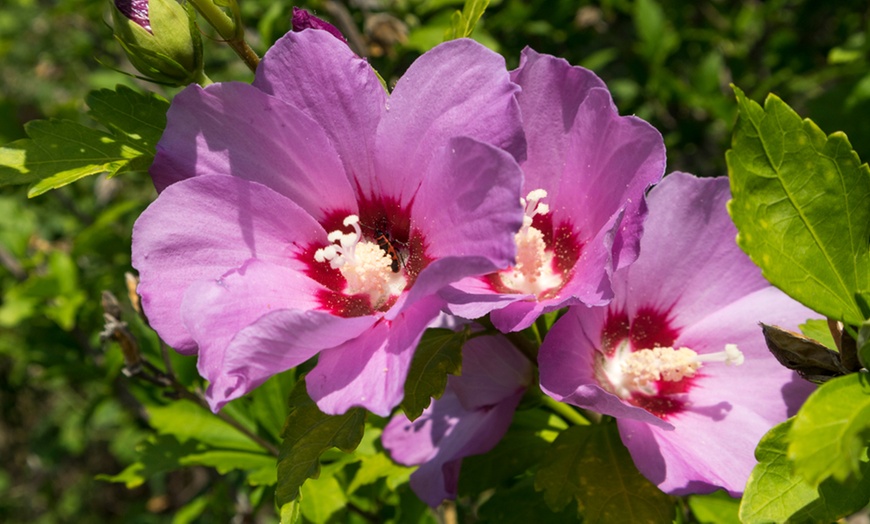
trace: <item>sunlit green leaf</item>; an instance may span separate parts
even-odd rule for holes
[[[812,339],[833,350],[836,350],[836,344],[829,327],[827,320],[821,319],[809,319],[803,324],[799,325],[800,331],[807,337]]]
[[[462,11],[456,11],[453,15],[451,21],[451,27],[448,33],[448,39],[466,38],[471,36],[477,23],[490,3],[490,0],[466,0]]]
[[[174,435],[182,442],[193,439],[216,448],[231,450],[244,450],[261,452],[265,450],[243,433],[204,408],[186,400],[180,400],[163,406],[146,406],[150,418],[149,422],[159,433],[164,434]]]
[[[283,504],[280,509],[280,524],[297,524],[302,522],[301,503],[298,499]]]
[[[456,332],[446,329],[430,329],[425,332],[415,351],[404,389],[404,396],[401,406],[409,420],[415,420],[430,403],[432,397],[440,398],[446,386],[448,374],[458,374],[461,369],[461,349],[468,336],[467,331]]]
[[[864,461],[861,466],[865,476],[858,482],[843,485],[832,479],[825,480],[816,488],[797,474],[786,453],[794,419],[790,419],[770,430],[761,440],[756,450],[756,457],[759,462],[750,475],[740,508],[740,522],[751,523],[790,522],[798,523],[831,522],[857,511],[867,504],[867,495],[870,491],[870,466]]]
[[[719,491],[706,495],[696,495],[688,497],[688,503],[694,517],[699,524],[740,524],[738,513],[741,499],[732,497],[723,491]]]
[[[592,523],[631,522],[672,523],[675,512],[673,499],[662,492],[638,472],[628,451],[622,443],[615,423],[590,426],[574,426],[561,433],[547,452],[535,479],[535,488],[544,491],[545,500],[554,511],[561,511],[573,500],[577,501],[586,522]]]
[[[153,158],[155,145],[165,124],[168,102],[154,95],[140,95],[125,87],[119,87],[117,91],[103,90],[91,93],[88,101],[93,104],[90,115],[109,129],[111,134],[73,122],[61,120],[37,120],[29,122],[25,127],[28,137],[0,147],[0,186],[14,184],[31,183],[28,196],[32,197],[91,175],[106,173],[113,176],[121,172],[147,169]]]
[[[858,355],[861,365],[866,369],[870,370],[870,320],[866,321],[860,326],[857,341],[856,339]]]
[[[812,486],[816,486],[830,476],[842,482],[859,471],[861,460],[870,439],[870,382],[866,373],[854,373],[830,380],[821,386],[811,395],[795,417],[789,438],[788,457],[794,461],[796,470]]]
[[[319,478],[309,480],[300,487],[300,503],[302,515],[309,521],[318,524],[326,523],[332,515],[344,509],[347,503],[347,499],[335,477],[325,475]]]
[[[276,495],[278,504],[283,505],[293,500],[298,496],[300,487],[306,479],[319,476],[320,468],[319,458],[327,450],[334,447],[348,453],[354,450],[362,439],[365,428],[366,412],[359,408],[353,408],[343,415],[332,416],[322,413],[308,395],[304,380],[298,380],[290,398],[290,412],[285,423],[278,465],[278,484]]]
[[[414,468],[411,468],[399,465],[394,462],[383,453],[379,453],[371,456],[362,456],[360,462],[360,467],[357,471],[348,487],[347,491],[350,495],[363,486],[371,484],[382,478],[388,478],[392,480],[391,485],[395,486],[407,481]]]
[[[729,205],[729,211],[739,231],[737,242],[761,269],[769,281],[802,303],[826,316],[852,324],[860,324],[866,316],[859,306],[860,299],[870,296],[870,201],[870,168],[861,163],[844,134],[834,133],[827,137],[811,120],[803,120],[775,95],[769,95],[763,108],[745,97],[742,91],[735,87],[740,113],[727,159],[733,197]]]

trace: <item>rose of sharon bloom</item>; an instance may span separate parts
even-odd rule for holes
[[[514,91],[501,57],[469,39],[447,42],[418,58],[388,96],[370,66],[325,30],[288,33],[263,57],[253,85],[230,83],[188,87],[174,98],[151,172],[159,196],[137,221],[133,234],[133,262],[141,277],[139,289],[150,322],[165,341],[183,354],[198,353],[198,371],[211,382],[205,395],[214,410],[249,391],[273,375],[319,355],[318,363],[307,376],[308,392],[325,413],[336,414],[359,405],[385,417],[400,401],[412,353],[425,327],[443,307],[436,291],[455,280],[509,266],[515,255],[513,237],[523,221],[520,200],[521,172],[512,155],[522,157],[525,148]]]
[[[813,387],[782,366],[768,352],[758,321],[794,328],[814,314],[765,282],[759,270],[735,243],[736,230],[725,211],[730,189],[726,178],[702,179],[675,172],[653,189],[648,196],[649,211],[638,261],[613,276],[615,298],[608,307],[572,307],[550,330],[539,352],[541,389],[556,399],[616,417],[621,437],[641,473],[666,492],[679,495],[709,492],[722,487],[735,497],[741,493],[755,463],[754,448],[766,431],[795,412]]]
[[[456,497],[461,464],[464,457],[485,453],[493,448],[507,431],[517,406],[532,378],[531,364],[502,336],[485,336],[468,340],[463,349],[462,376],[449,376],[446,390],[440,399],[435,400],[413,423],[403,414],[395,415],[382,432],[382,442],[395,461],[408,466],[420,465],[410,478],[410,484],[415,493],[430,506],[435,507],[445,499]]]
[[[502,331],[515,331],[529,327],[540,314],[573,304],[604,305],[612,298],[610,277],[614,270],[628,265],[636,259],[643,218],[645,214],[644,191],[663,176],[665,165],[665,150],[661,134],[640,118],[619,115],[603,82],[591,72],[549,55],[541,55],[527,48],[523,52],[520,65],[510,76],[523,88],[518,96],[528,144],[528,157],[523,163],[525,220],[522,228],[515,238],[518,250],[516,266],[486,276],[467,279],[449,288],[442,294],[451,301],[450,313],[475,319],[491,311],[491,322]]]

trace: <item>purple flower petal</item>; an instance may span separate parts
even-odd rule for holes
[[[586,69],[572,66],[563,59],[548,55],[542,55],[527,47],[522,51],[519,68],[511,72],[511,79],[523,88],[517,95],[523,116],[523,124],[528,144],[528,157],[524,164],[527,175],[536,187],[557,186],[564,169],[564,160],[569,154],[569,132],[575,124],[577,110],[588,95],[590,90],[596,88],[605,88],[605,84],[593,73]]]
[[[373,158],[376,129],[380,120],[387,109],[387,94],[370,65],[351,51],[346,44],[324,31],[304,31],[299,33],[291,32],[280,38],[267,53],[257,70],[253,85],[266,93],[273,95],[298,108],[324,127],[338,152],[350,179],[368,181],[382,174],[374,171]]]
[[[254,258],[279,265],[291,266],[294,243],[322,242],[326,232],[306,213],[290,200],[264,186],[232,177],[218,176],[201,176],[179,182],[167,188],[161,195],[138,219],[133,230],[133,265],[140,273],[139,292],[144,310],[153,326],[167,343],[180,352],[194,353],[197,345],[182,321],[182,300],[187,289],[198,281],[221,278],[228,270],[240,267],[247,261]]]
[[[393,408],[401,402],[404,394],[404,384],[413,354],[426,326],[440,314],[442,302],[434,296],[417,303],[392,320],[382,320],[361,336],[342,345],[325,350],[320,354],[317,365],[307,376],[306,381],[309,394],[323,412],[330,414],[340,414],[353,407],[363,407],[380,416],[388,416]]]
[[[463,348],[462,375],[449,377],[450,387],[457,395],[463,407],[468,410],[484,409],[513,397],[517,392],[526,388],[532,382],[532,368],[530,362],[505,338],[498,336],[489,336],[470,339]]]
[[[158,191],[177,181],[198,175],[228,175],[261,183],[291,199],[319,220],[323,218],[325,210],[339,209],[356,211],[356,198],[337,153],[321,126],[297,109],[248,85],[239,83],[212,84],[204,89],[194,84],[175,96],[167,116],[167,128],[158,145],[158,152],[150,171]]]
[[[602,388],[595,373],[598,350],[601,345],[601,334],[605,308],[588,308],[581,306],[569,309],[549,331],[539,354],[539,369],[542,391],[560,402],[566,402],[610,416],[635,420],[661,427],[666,430],[673,430],[673,425],[641,408],[625,403],[618,397]]]
[[[377,139],[378,149],[387,153],[379,158],[378,171],[395,174],[390,179],[391,187],[382,186],[383,190],[397,197],[409,195],[423,171],[408,169],[408,166],[426,166],[451,137],[465,136],[500,147],[518,159],[525,157],[525,141],[523,132],[514,124],[519,121],[519,110],[515,97],[517,86],[511,83],[502,57],[471,40],[461,39],[443,43],[425,54],[412,64],[397,84],[389,100],[389,108],[379,126]]]
[[[409,294],[409,304],[418,297],[435,293],[445,286],[466,276],[487,273],[512,264],[516,250],[512,238],[522,222],[522,211],[518,200],[521,172],[512,157],[503,151],[468,138],[454,138],[436,154],[415,196],[411,214],[412,225],[419,230],[427,241],[426,254],[436,260],[421,272]]]

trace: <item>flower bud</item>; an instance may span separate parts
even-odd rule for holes
[[[115,7],[112,11],[114,21],[115,37],[120,43],[133,66],[148,79],[158,83],[180,86],[201,80],[203,76],[202,43],[199,31],[196,26],[193,13],[180,5],[174,0],[114,0]]]
[[[343,42],[348,41],[337,28],[331,24],[311,14],[305,10],[294,6],[291,22],[292,30],[297,32],[305,29],[309,29],[323,30],[328,32]]]

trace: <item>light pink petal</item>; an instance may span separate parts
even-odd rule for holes
[[[520,114],[515,95],[519,88],[509,80],[503,57],[471,40],[461,39],[443,43],[423,55],[411,65],[398,82],[389,100],[389,108],[379,127],[377,140],[379,155],[377,172],[391,174],[383,187],[384,192],[405,201],[412,195],[421,175],[439,149],[447,145],[449,139],[456,136],[467,136],[503,149],[518,159],[525,157],[525,140],[520,124]]]
[[[653,307],[661,311],[673,310],[675,328],[688,326],[753,291],[770,286],[762,277],[760,271],[735,244],[736,230],[724,208],[731,195],[727,178],[701,179],[685,173],[672,173],[652,190],[648,197],[650,211],[641,245],[642,257],[627,269],[627,283],[624,277],[616,294],[625,296],[630,317],[638,307]]]
[[[142,304],[151,324],[169,345],[184,353],[196,352],[196,343],[182,321],[182,300],[187,289],[195,282],[218,279],[228,271],[238,268],[251,258],[292,268],[295,245],[323,241],[327,233],[308,214],[293,202],[263,185],[227,176],[201,176],[181,181],[166,188],[138,219],[133,230],[133,265],[140,274],[139,292],[142,297]]]
[[[706,406],[704,411],[688,410],[672,418],[676,429],[669,431],[633,420],[623,419],[618,420],[622,440],[630,452],[639,471],[662,490],[673,495],[684,495],[696,493],[708,493],[722,487],[733,496],[740,496],[751,471],[755,465],[754,450],[759,440],[772,425],[744,406],[728,405],[724,402],[714,406]]]
[[[768,428],[789,418],[815,388],[811,382],[798,379],[795,373],[782,366],[770,354],[758,323],[762,322],[797,331],[799,325],[817,314],[796,302],[774,287],[768,287],[749,294],[687,328],[676,341],[676,345],[688,347],[702,354],[723,351],[725,344],[735,344],[744,355],[745,361],[741,366],[728,366],[720,364],[705,364],[701,369],[704,376],[690,392],[690,398],[693,403],[712,404],[718,399],[742,406],[758,414],[767,421]]]
[[[259,65],[253,86],[275,96],[298,108],[324,127],[338,152],[350,179],[367,184],[383,173],[376,173],[373,169],[374,140],[378,123],[387,107],[387,95],[371,66],[352,52],[347,45],[324,31],[307,30],[300,32],[290,32],[276,42]]]
[[[322,352],[316,366],[307,376],[306,381],[309,394],[323,412],[330,414],[340,414],[355,406],[363,407],[380,416],[388,416],[393,408],[401,402],[404,392],[404,384],[415,349],[427,325],[440,314],[442,301],[435,296],[419,301],[392,320],[383,319],[357,338]]]
[[[175,97],[168,113],[167,127],[157,147],[157,154],[150,171],[158,192],[177,181],[199,175],[228,175],[261,183],[291,199],[316,218],[321,219],[325,210],[338,209],[355,210],[355,196],[338,154],[327,136],[323,126],[297,109],[244,83],[217,83],[204,89],[196,85],[189,86]]]

